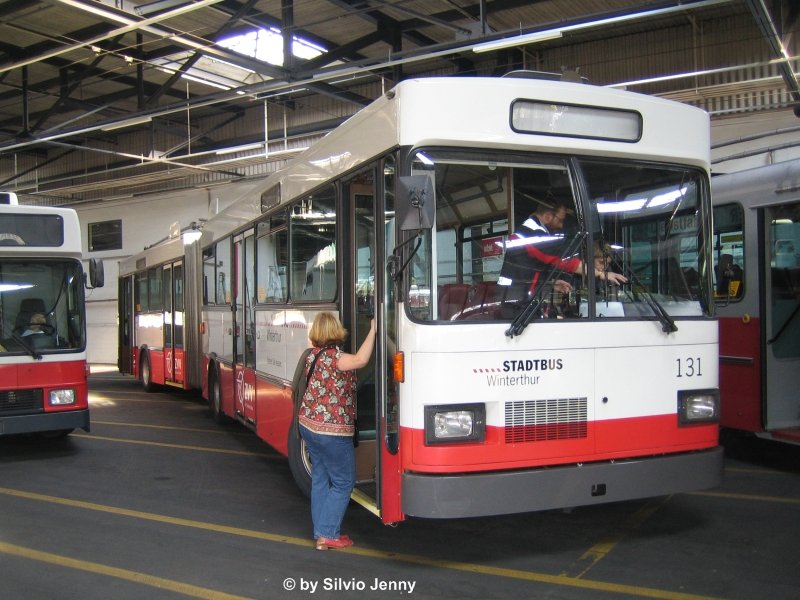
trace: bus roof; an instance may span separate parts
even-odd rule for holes
[[[782,203],[800,198],[800,159],[793,159],[787,161],[766,165],[731,173],[715,175],[711,178],[712,190],[712,200],[714,204],[741,202],[747,207],[766,206]]]
[[[332,178],[355,169],[387,151],[400,146],[414,147],[429,145],[533,151],[590,156],[625,157],[695,166],[708,171],[710,159],[710,128],[708,114],[700,109],[677,102],[625,91],[577,83],[522,78],[435,77],[403,81],[346,121],[265,181],[261,190],[223,210],[206,224],[215,239],[262,214],[261,191],[278,190],[281,204],[311,191]],[[530,101],[552,107],[584,107],[636,114],[641,117],[641,131],[637,139],[621,141],[517,131],[511,125],[512,106],[519,101]]]
[[[122,276],[128,275],[178,259],[184,256],[185,249],[184,247],[185,243],[182,236],[174,236],[166,239],[135,254],[125,258],[119,261],[119,275]],[[201,240],[201,244],[210,241],[208,234],[204,234]]]

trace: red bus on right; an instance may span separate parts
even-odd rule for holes
[[[722,427],[788,443],[800,444],[800,158],[712,178],[714,214],[714,278],[716,313],[719,318],[721,419]]]

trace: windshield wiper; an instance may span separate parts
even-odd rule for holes
[[[543,300],[544,293],[548,288],[550,283],[554,281],[557,277],[564,273],[564,269],[559,269],[553,268],[548,271],[543,281],[538,283],[533,296],[515,318],[505,333],[506,336],[512,338],[516,335],[520,335],[538,312]],[[587,232],[579,232],[572,240],[560,258],[562,262],[568,257],[574,255],[587,235]]]
[[[18,344],[24,349],[26,353],[36,360],[42,360],[42,354],[37,352],[21,335],[11,329],[10,335],[10,339],[14,340]],[[0,331],[3,335],[7,335],[9,333],[0,322]]]
[[[646,303],[662,325],[662,331],[666,333],[673,333],[679,330],[672,318],[658,301],[650,290],[645,286],[641,282],[630,267],[620,264],[617,259],[612,259],[612,263],[620,269],[625,277],[631,282],[632,286],[637,286],[638,290],[642,295]],[[632,297],[631,291],[625,290],[625,293],[632,302],[637,301]]]

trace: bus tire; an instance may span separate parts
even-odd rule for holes
[[[211,372],[209,387],[209,395],[208,399],[210,415],[215,422],[219,424],[224,424],[227,420],[222,408],[222,401],[220,379],[218,375],[218,372],[215,367]]]
[[[152,393],[155,389],[155,385],[152,380],[152,370],[148,352],[144,351],[141,356],[139,373],[142,386],[145,392]]]
[[[288,458],[291,473],[299,489],[306,497],[310,497],[311,493],[311,460],[305,443],[300,436],[297,430],[297,419],[294,418],[290,429],[288,441]]]

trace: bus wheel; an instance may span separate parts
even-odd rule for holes
[[[209,397],[208,399],[210,412],[212,419],[216,422],[221,424],[226,422],[227,419],[222,409],[221,388],[218,374],[215,370],[211,378],[211,381],[209,387]]]
[[[155,385],[152,381],[152,373],[149,356],[148,352],[143,352],[140,361],[140,378],[144,391],[149,393],[154,391]]]
[[[311,488],[311,460],[305,443],[302,439],[297,431],[297,420],[294,419],[289,433],[288,446],[288,457],[290,469],[297,485],[303,494],[310,498]]]

